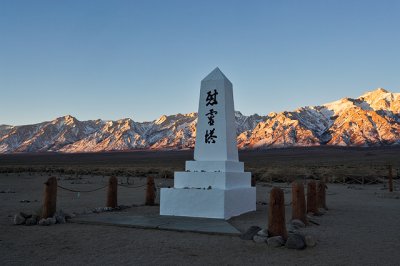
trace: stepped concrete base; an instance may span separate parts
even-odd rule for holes
[[[174,188],[206,188],[229,189],[242,188],[251,187],[251,172],[175,172],[174,177]]]
[[[205,189],[187,188],[161,188],[160,199],[160,215],[182,216],[215,218],[226,219],[248,212],[256,210],[256,191],[254,187],[244,187],[246,188],[224,189]]]
[[[243,162],[235,161],[186,161],[185,168],[187,170],[191,172],[243,172],[244,170],[244,164]]]
[[[164,216],[155,215],[143,216],[122,215],[121,213],[104,213],[79,217],[71,220],[72,223],[86,224],[105,225],[139,228],[156,229],[162,230],[183,231],[212,234],[230,235],[237,236],[241,234],[240,232],[226,221],[221,219],[198,218],[190,217]]]

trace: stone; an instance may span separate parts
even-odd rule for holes
[[[275,237],[271,237],[267,239],[267,244],[272,247],[280,247],[284,245],[285,243],[285,241],[282,236],[273,236]]]
[[[266,243],[268,238],[269,237],[264,236],[260,236],[256,234],[256,235],[253,236],[253,241],[256,243]]]
[[[56,221],[56,223],[61,224],[62,224],[66,223],[66,219],[64,215],[61,213],[56,213],[54,217],[55,217]]]
[[[20,215],[24,217],[26,219],[32,217],[32,214],[28,214],[23,212],[20,212]]]
[[[296,228],[297,226],[297,229],[302,228],[306,227],[305,226],[305,225],[301,220],[295,219],[291,221],[291,224]]]
[[[66,212],[62,211],[64,210],[61,210],[57,211],[55,215],[57,222],[58,224],[59,222],[58,220],[59,218],[62,224],[62,217],[64,217],[65,222],[75,217],[76,215],[72,213],[73,214]]]
[[[252,226],[250,227],[241,235],[241,239],[246,240],[253,240],[253,238],[261,229],[260,227],[256,226]]]
[[[303,236],[299,234],[295,234],[291,233],[293,234],[289,234],[287,239],[286,242],[285,246],[290,249],[304,249],[306,246],[305,241]]]
[[[304,238],[306,246],[308,247],[312,247],[316,246],[316,241],[314,237],[310,235],[306,235]]]
[[[46,220],[49,225],[52,225],[56,224],[56,218],[54,217],[50,217],[46,219]]]
[[[33,216],[31,217],[27,219],[26,218],[25,225],[29,226],[36,225],[38,221],[38,217],[37,216]]]
[[[267,229],[263,229],[259,231],[258,230],[257,235],[265,237],[268,237],[269,236],[268,231]]]
[[[19,214],[14,215],[14,218],[13,223],[16,225],[20,225],[25,223],[26,219],[23,215],[22,213],[17,213]]]
[[[42,226],[46,226],[50,225],[48,220],[43,218],[41,219],[40,219],[38,224]]]
[[[227,219],[256,209],[256,192],[255,187],[251,187],[251,172],[244,172],[244,163],[239,161],[238,153],[232,84],[217,67],[205,78],[201,82],[198,116],[194,154],[194,160],[186,162],[184,171],[174,173],[174,188],[162,188],[160,194],[160,215],[182,216],[212,218]]]
[[[299,227],[296,226],[291,223],[290,222],[287,226],[287,231],[290,233],[298,233],[299,231]]]
[[[68,220],[76,217],[78,215],[75,213],[66,213],[65,216],[66,220]]]

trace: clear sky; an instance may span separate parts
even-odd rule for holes
[[[244,1],[146,0],[112,1],[90,0],[40,1],[0,0],[0,124],[20,125],[47,121],[70,113],[80,120],[95,119],[117,119],[129,117],[136,121],[150,121],[162,115],[196,112],[201,79],[218,66],[233,83],[236,109],[247,115],[255,113],[262,114],[294,109],[301,106],[322,104],[345,97],[356,97],[379,86],[393,92],[400,92],[400,1],[374,0],[342,0],[290,1],[280,0]]]

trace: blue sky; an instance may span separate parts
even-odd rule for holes
[[[301,106],[322,104],[344,97],[357,97],[367,91],[382,87],[393,92],[400,92],[400,33],[400,1],[337,0],[299,1],[270,0],[258,1],[204,1],[185,0],[107,1],[95,0],[39,1],[0,0],[0,124],[17,125],[35,123],[70,114],[81,120],[94,119],[116,119],[129,117],[136,121],[150,121],[164,114],[196,112],[201,79],[218,66],[233,83],[236,109],[247,115],[255,113],[264,114],[294,109]]]

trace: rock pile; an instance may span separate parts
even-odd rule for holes
[[[35,214],[28,214],[21,212],[18,213],[14,215],[14,218],[13,223],[16,225],[25,225],[29,226],[36,225],[41,225],[45,226],[57,224],[63,224],[65,223],[75,215],[65,213],[61,210],[57,212],[56,212],[53,217],[45,218],[39,218],[41,217]]]
[[[244,240],[252,240],[256,243],[264,243],[272,247],[285,247],[289,249],[304,249],[307,247],[312,247],[316,246],[316,241],[314,237],[307,234],[303,234],[300,230],[306,226],[302,221],[298,220],[293,220],[287,225],[288,231],[288,235],[286,241],[283,236],[270,236],[267,229],[262,229],[257,226],[251,226],[242,234],[241,238]]]

